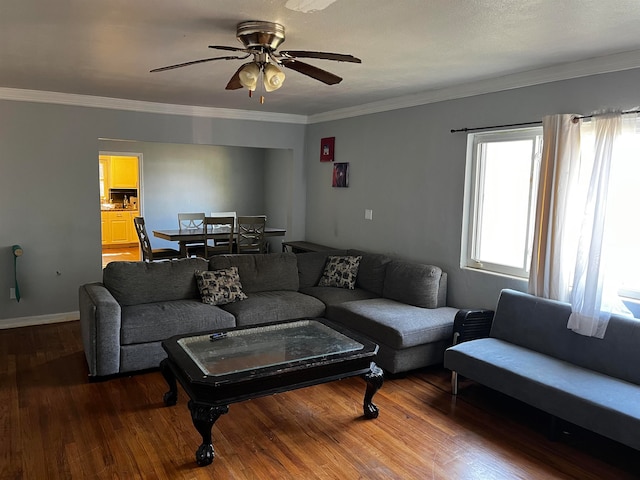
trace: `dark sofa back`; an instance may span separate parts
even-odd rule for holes
[[[427,308],[436,308],[446,306],[447,284],[447,275],[437,266],[421,264],[414,262],[395,260],[387,255],[367,252],[354,249],[304,253],[298,255],[298,266],[300,289],[317,286],[323,272],[327,257],[331,255],[345,255],[362,256],[360,263],[356,280],[356,287],[367,291],[379,296],[396,300],[405,303]]]
[[[111,262],[103,269],[103,283],[120,305],[126,306],[166,301],[200,298],[195,277],[195,270],[206,270],[208,265],[206,260],[199,258],[186,258],[177,260],[154,262]]]
[[[349,249],[347,255],[358,256],[362,256],[359,266],[358,273],[356,280],[356,287],[361,288],[374,293],[380,296],[383,294],[384,283],[388,264],[393,260],[389,257],[382,254],[364,252],[364,251]]]
[[[299,280],[299,285],[301,289],[310,287],[317,286],[323,272],[327,257],[330,255],[336,255],[338,256],[347,255],[347,250],[330,250],[332,251],[310,252],[297,254],[297,264]]]
[[[496,309],[490,336],[543,353],[579,366],[640,385],[640,369],[636,366],[640,365],[640,320],[616,316],[612,316],[603,339],[582,336],[566,328],[571,309],[569,304],[539,297],[512,290],[506,289],[501,292]]]
[[[220,255],[214,256],[209,260],[209,270],[216,270],[228,268],[232,266],[238,267],[238,272],[244,293],[253,293],[267,291],[298,291],[299,287],[297,261],[295,253],[288,253],[254,254]]]
[[[441,303],[440,286],[442,274],[441,268],[436,266],[403,261],[398,261],[394,260],[387,265],[383,294],[384,297],[404,303],[425,308],[437,308],[445,305]]]

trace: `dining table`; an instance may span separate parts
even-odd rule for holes
[[[205,233],[203,228],[190,228],[188,229],[153,230],[154,237],[170,241],[178,242],[180,251],[182,256],[187,257],[187,245],[196,242],[205,242]],[[209,238],[223,240],[229,237],[229,227],[221,226],[209,232]],[[284,236],[287,229],[274,227],[265,227],[264,237]],[[237,226],[233,234],[237,236]]]

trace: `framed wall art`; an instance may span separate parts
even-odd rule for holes
[[[340,187],[349,187],[349,163],[335,163],[333,167],[332,187],[342,188]]]
[[[321,139],[321,150],[320,161],[325,162],[333,161],[334,159],[335,137],[329,137]]]

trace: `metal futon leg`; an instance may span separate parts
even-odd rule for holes
[[[456,371],[452,371],[451,378],[451,385],[452,395],[457,395],[458,391],[458,375]]]

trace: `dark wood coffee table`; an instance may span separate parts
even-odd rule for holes
[[[196,460],[199,466],[209,465],[215,456],[210,433],[214,423],[223,414],[228,412],[229,404],[358,375],[362,376],[367,384],[363,403],[364,416],[369,419],[378,417],[378,408],[372,402],[373,395],[383,385],[383,372],[373,361],[379,346],[364,338],[324,319],[305,319],[301,320],[219,330],[212,334],[181,336],[175,336],[161,343],[169,356],[160,365],[162,373],[170,388],[163,399],[167,406],[176,405],[178,380],[190,398],[188,404],[194,425],[202,437],[202,443],[196,452]]]

